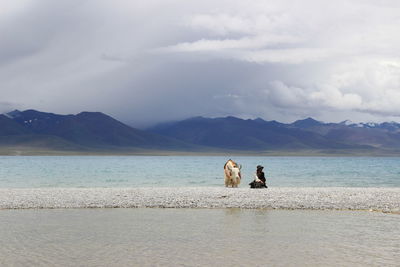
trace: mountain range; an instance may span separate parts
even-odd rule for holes
[[[395,122],[375,123],[353,123],[346,121],[339,123],[325,123],[309,118],[288,124],[281,123],[276,121],[266,121],[260,118],[253,120],[250,119],[246,120],[233,117],[217,118],[210,118],[196,117],[191,119],[170,123],[160,124],[148,129],[151,132],[170,137],[190,143],[199,145],[231,149],[260,151],[271,150],[364,150],[374,150],[378,149],[391,150],[396,150],[400,149],[400,124]]]
[[[301,151],[323,151],[329,153],[339,153],[349,151],[360,153],[375,151],[389,151],[400,154],[400,124],[395,122],[375,123],[353,123],[349,121],[338,123],[325,123],[309,118],[286,124],[275,121],[266,121],[262,119],[242,119],[230,116],[222,118],[212,118],[196,117],[180,121],[159,124],[145,130],[133,128],[101,112],[84,112],[74,115],[62,115],[31,110],[20,111],[16,110],[5,114],[0,115],[0,151],[15,151],[28,148],[50,151],[81,151],[90,153],[94,151],[132,152],[145,151],[215,152],[240,152]]]
[[[100,112],[82,112],[76,115],[61,115],[33,110],[20,111],[16,110],[6,114],[0,115],[0,147],[11,147],[22,148],[27,147],[54,150],[90,151],[97,150],[111,151],[116,150],[170,150],[183,151],[196,149],[195,145],[187,144],[181,141],[171,138],[133,128],[116,120],[109,116]]]

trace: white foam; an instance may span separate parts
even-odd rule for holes
[[[252,209],[256,208],[277,209],[300,209],[355,210],[369,210],[389,212],[400,212],[400,188],[279,188],[257,189],[241,188],[193,187],[180,187],[176,188],[42,188],[20,189],[0,189],[0,209],[25,209],[48,208],[133,208],[137,207],[188,208],[237,208]]]

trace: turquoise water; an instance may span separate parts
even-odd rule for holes
[[[72,187],[154,187],[185,186],[223,186],[223,166],[228,158],[220,156],[32,156],[0,156],[0,188]],[[278,187],[284,186],[291,187],[400,187],[400,158],[388,157],[265,157],[234,157],[233,159],[242,165],[242,187],[246,187],[253,178],[253,174],[256,165],[260,164],[264,166],[269,186]]]

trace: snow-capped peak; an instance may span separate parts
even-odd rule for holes
[[[346,120],[339,123],[344,125],[348,126],[356,124],[350,120]]]

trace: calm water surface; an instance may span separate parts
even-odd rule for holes
[[[28,187],[122,187],[165,186],[221,186],[223,182],[223,166],[228,157],[210,156],[53,156],[16,157],[0,156],[0,187],[5,188]],[[400,158],[361,157],[234,157],[233,159],[242,165],[243,181],[242,186],[246,186],[252,179],[255,166],[259,164],[264,166],[269,186],[307,187],[311,186],[334,187],[400,187]]]
[[[400,252],[400,215],[367,212],[309,211],[214,209],[80,209],[76,210],[0,210],[0,266],[7,266],[399,266]]]

